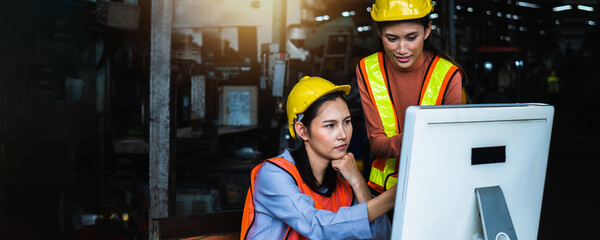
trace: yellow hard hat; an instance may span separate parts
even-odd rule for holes
[[[424,17],[433,11],[433,5],[431,0],[376,0],[372,7],[371,11],[371,15],[374,21],[394,21],[414,19],[418,19]]]
[[[351,87],[348,85],[336,85],[325,79],[318,77],[305,76],[293,87],[288,96],[286,105],[286,109],[288,120],[288,125],[291,137],[297,141],[297,138],[293,126],[298,117],[298,114],[303,113],[313,102],[330,93],[341,91],[346,95],[349,93]]]

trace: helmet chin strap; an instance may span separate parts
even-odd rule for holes
[[[294,122],[299,122],[303,119],[304,115],[303,113],[300,113],[296,116],[298,116],[296,121]]]

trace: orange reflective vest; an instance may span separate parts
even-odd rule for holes
[[[350,185],[339,177],[337,180],[336,189],[330,197],[323,196],[311,190],[302,179],[295,165],[281,157],[269,159],[254,168],[251,173],[251,184],[248,191],[243,214],[242,225],[240,239],[246,239],[247,235],[253,224],[255,215],[253,195],[255,187],[254,182],[261,166],[267,161],[278,166],[292,176],[303,194],[309,195],[315,201],[315,208],[337,212],[340,207],[351,206],[353,199],[353,193]],[[287,232],[284,239],[308,239],[288,226]]]
[[[399,134],[399,130],[397,122],[396,112],[389,93],[386,69],[383,59],[385,56],[383,52],[378,52],[362,59],[359,66],[362,73],[371,99],[377,109],[383,125],[386,136],[389,137]],[[459,69],[449,61],[437,55],[429,64],[428,69],[420,95],[418,105],[441,105],[446,88],[450,80]],[[380,193],[397,183],[398,158],[376,158],[373,162],[370,174],[368,185]]]

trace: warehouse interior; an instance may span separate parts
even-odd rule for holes
[[[157,196],[164,200],[162,217],[188,216],[243,209],[252,167],[286,148],[294,148],[297,143],[290,139],[285,114],[285,96],[303,75],[321,76],[337,84],[356,84],[355,66],[360,59],[381,49],[381,44],[369,12],[373,0],[113,0],[24,0],[0,2],[0,163],[0,239],[149,239],[156,206],[150,203]],[[598,99],[595,89],[600,88],[600,5],[598,0],[436,0],[434,11],[431,15],[436,43],[464,67],[467,79],[464,85],[470,103],[548,103],[556,107],[538,239],[593,239],[600,207],[591,195],[597,181],[591,165],[598,156],[593,151],[600,142],[598,127],[594,120],[600,109],[593,101]],[[371,158],[358,92],[353,89],[348,98],[354,126],[354,136],[349,150],[354,153],[364,173],[368,174]],[[551,75],[559,78],[559,92],[549,92],[547,80]],[[151,171],[167,177],[156,180]]]

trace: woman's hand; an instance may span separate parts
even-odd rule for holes
[[[342,158],[331,161],[332,167],[342,175],[345,180],[349,183],[352,188],[354,192],[358,202],[361,203],[370,200],[372,196],[367,184],[366,183],[364,178],[356,165],[356,161],[352,153],[348,152]]]
[[[360,180],[364,182],[364,179],[356,164],[356,161],[352,153],[348,152],[340,159],[332,160],[331,164],[334,170],[338,171],[348,183],[352,186],[356,184],[360,184]]]

